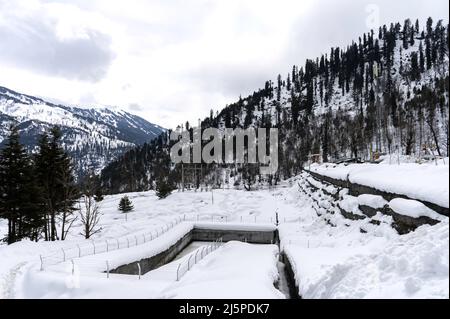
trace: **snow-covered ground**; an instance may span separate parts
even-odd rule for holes
[[[280,224],[281,247],[291,257],[301,294],[305,298],[449,298],[449,225],[447,217],[437,226],[422,226],[413,233],[401,236],[385,222],[376,227],[366,220],[350,221],[337,214],[331,216],[332,223],[317,215],[313,208],[312,199],[299,191],[298,183],[305,183],[305,174],[289,181],[281,188],[252,192],[233,190],[216,190],[212,192],[176,192],[164,200],[158,200],[153,192],[128,194],[135,206],[135,211],[128,214],[127,218],[116,209],[121,196],[107,196],[101,205],[103,231],[94,237],[99,253],[91,257],[92,243],[81,238],[79,224],[75,225],[66,241],[53,243],[24,241],[10,246],[0,245],[0,298],[283,298],[284,296],[274,285],[278,278],[277,259],[278,247],[270,245],[252,245],[235,242],[227,243],[203,259],[177,282],[176,269],[189,255],[144,275],[141,280],[134,276],[111,274],[108,280],[104,272],[106,259],[113,266],[134,261],[164,249],[196,223],[229,227],[257,225],[270,228],[278,212]],[[61,258],[63,249],[71,252],[75,268],[68,257],[65,263],[48,264],[41,272],[39,255]],[[6,230],[4,221],[0,221],[0,234],[4,234]],[[82,258],[77,258],[78,244],[81,248]],[[388,216],[378,216],[380,220],[390,221]],[[149,241],[149,237],[158,233],[159,237]],[[363,226],[368,232],[363,234],[359,231]],[[439,182],[445,186],[443,174]]]

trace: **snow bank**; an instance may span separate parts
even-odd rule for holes
[[[406,235],[400,235],[391,227],[392,217],[379,213],[373,218],[380,223],[374,225],[369,218],[362,220],[345,220],[342,215],[326,213],[319,218],[311,208],[314,204],[307,194],[299,193],[297,197],[297,206],[301,216],[301,225],[285,224],[280,226],[280,237],[282,246],[293,266],[300,295],[307,299],[319,299],[346,298],[350,299],[371,298],[428,298],[449,299],[449,222],[447,217],[439,216],[442,222],[433,226],[425,225]],[[386,203],[378,197],[369,196],[351,197],[342,192],[346,209],[353,210],[360,204],[375,206],[382,206]],[[417,207],[417,201],[407,201],[408,206],[402,201],[394,201],[394,208],[398,203],[401,209],[413,210],[424,214],[431,212],[422,210],[423,206]],[[293,194],[286,194],[287,199]]]
[[[404,195],[414,199],[426,201],[448,208],[449,206],[449,165],[435,165],[434,163],[418,164],[403,163],[399,165],[377,164],[362,164],[340,165],[327,164],[321,165],[311,165],[311,171],[336,179],[343,180],[349,179],[350,182],[375,188],[381,191]]]
[[[427,207],[422,203],[414,200],[408,200],[400,198],[396,198],[389,202],[390,208],[395,212],[401,215],[410,216],[408,217],[418,218],[423,216],[428,217],[435,220],[443,220],[444,218],[443,216],[435,212]]]
[[[276,299],[285,298],[283,294],[273,286],[278,279],[277,259],[278,247],[274,245],[254,245],[237,242],[229,242],[217,251],[203,260],[190,271],[178,282],[166,289],[161,296],[165,298],[188,299]]]
[[[240,231],[274,231],[278,228],[273,224],[253,224],[231,223],[211,223],[201,222],[194,224],[194,228],[201,229],[221,230]]]
[[[357,201],[358,199],[358,204],[361,206],[367,206],[375,209],[382,208],[389,203],[381,196],[371,195],[367,194],[363,194],[363,195],[358,196]]]
[[[339,202],[339,206],[347,212],[353,213],[353,214],[365,217],[365,216],[361,211],[359,208],[359,202],[357,197],[352,196],[348,195],[344,195],[342,200]]]

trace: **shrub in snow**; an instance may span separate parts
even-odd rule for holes
[[[127,213],[133,210],[134,208],[131,201],[128,197],[129,196],[126,196],[122,197],[119,203],[119,210],[123,212],[123,213]]]
[[[173,191],[173,187],[167,182],[163,180],[159,181],[158,180],[156,187],[156,195],[161,199],[167,198],[172,192]]]

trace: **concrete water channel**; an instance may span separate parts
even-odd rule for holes
[[[219,239],[223,242],[236,241],[245,242],[249,244],[262,245],[280,245],[278,230],[275,226],[245,225],[222,225],[218,224],[210,225],[203,225],[199,224],[194,226],[192,230],[179,239],[176,243],[164,251],[156,255],[133,262],[113,269],[110,273],[132,275],[138,275],[138,269],[140,269],[142,275],[179,259],[191,253],[201,247],[209,245]],[[279,257],[278,268],[280,280],[275,285],[287,298],[294,299],[300,298],[291,265],[285,254],[281,252]]]

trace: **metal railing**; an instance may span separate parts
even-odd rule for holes
[[[207,256],[222,246],[223,242],[222,238],[216,239],[216,241],[209,245],[201,247],[194,252],[190,254],[189,258],[178,265],[177,269],[176,280],[179,281],[186,273],[192,269],[192,267],[202,260]]]
[[[122,249],[125,249],[145,244],[158,238],[182,222],[184,218],[180,217],[160,227],[159,227],[148,233],[144,233],[137,235],[130,235],[118,238],[106,240],[93,240],[88,243],[82,244],[76,244],[75,246],[68,248],[63,247],[51,254],[46,256],[40,255],[40,268],[42,272],[46,266],[53,265],[74,259]]]
[[[179,217],[172,221],[149,232],[136,235],[129,235],[119,238],[104,240],[93,240],[88,243],[77,244],[72,247],[63,247],[59,248],[49,255],[40,255],[40,269],[44,271],[46,266],[53,265],[74,259],[127,248],[133,247],[147,243],[161,236],[179,224],[184,221],[193,222],[209,222],[221,224],[233,223],[254,224],[269,224],[300,223],[302,219],[287,219],[283,217],[278,218],[274,217],[270,218],[259,218],[256,216],[240,216],[238,219],[230,220],[227,216],[203,215],[198,214],[189,216],[185,215]]]

